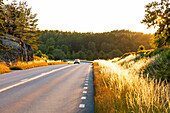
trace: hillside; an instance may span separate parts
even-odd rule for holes
[[[113,59],[108,61],[104,60],[98,60],[94,61],[93,65],[94,71],[94,76],[95,98],[95,113],[114,112],[147,112],[151,113],[156,112],[161,113],[163,112],[168,113],[170,110],[170,103],[169,99],[170,95],[170,89],[169,85],[170,79],[170,48],[161,48],[163,49],[151,50],[146,50],[140,51],[136,53],[129,53],[125,54],[121,57]]]
[[[117,30],[109,32],[99,33],[86,33],[68,32],[64,32],[56,30],[57,31],[43,31],[43,33],[40,37],[38,41],[41,41],[45,43],[40,45],[38,49],[42,51],[42,53],[46,54],[52,59],[61,59],[64,57],[69,58],[67,59],[72,59],[76,58],[85,59],[91,60],[100,58],[101,59],[112,59],[112,58],[120,56],[127,52],[133,51],[137,51],[137,50],[140,45],[144,45],[146,49],[151,49],[151,47],[149,43],[149,39],[153,36],[149,34],[145,34],[137,32],[133,32],[126,30]]]
[[[168,48],[160,48],[162,49],[157,49],[145,50],[139,51],[135,53],[134,52],[125,54],[116,61],[114,58],[112,62],[115,64],[115,63],[123,70],[128,70],[128,73],[132,73],[132,74],[144,77],[148,77],[150,78],[157,79],[168,80],[170,83],[170,49]]]

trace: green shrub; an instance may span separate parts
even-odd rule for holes
[[[140,45],[138,49],[138,51],[145,50],[145,47],[142,45]]]
[[[159,56],[157,56],[157,57],[154,62],[148,65],[145,70],[144,73],[145,76],[150,76],[148,77],[164,80],[168,80],[166,81],[170,82],[170,49],[164,49],[166,48],[162,49],[161,49],[153,51],[152,52],[150,55],[152,56],[153,55],[157,55],[159,54]]]
[[[40,57],[44,57],[48,59],[48,56],[47,55],[42,53],[41,50],[39,50],[33,55]]]
[[[48,54],[48,59],[54,60],[54,56],[52,54]]]
[[[118,61],[125,58],[126,57],[132,54],[136,54],[136,52],[128,52],[130,53],[126,53],[121,56]]]
[[[11,70],[24,70],[22,68],[18,67],[10,67]]]

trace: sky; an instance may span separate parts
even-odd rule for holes
[[[28,2],[27,3],[29,7],[32,7],[32,13],[37,13],[37,19],[39,19],[38,23],[37,21],[38,26],[37,27],[41,30],[60,30],[64,31],[89,32],[108,32],[114,30],[119,30],[123,29],[133,31],[147,33],[153,33],[157,30],[153,28],[147,29],[146,25],[140,23],[144,17],[145,13],[145,9],[144,6],[151,2],[156,0],[24,0]],[[11,1],[13,0],[9,0],[9,2]],[[21,0],[16,0],[19,1]]]

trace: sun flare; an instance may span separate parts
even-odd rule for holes
[[[162,17],[158,16],[156,20],[157,22],[162,23],[163,23],[164,19]]]

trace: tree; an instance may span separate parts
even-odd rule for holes
[[[75,54],[75,58],[80,59],[85,59],[86,56],[84,52],[80,50],[80,51]]]
[[[48,58],[49,59],[54,60],[54,56],[51,54],[47,54]]]
[[[112,50],[110,53],[109,51],[108,58],[113,59],[115,57],[119,57],[124,54],[118,49],[114,49],[116,50]]]
[[[61,47],[62,51],[66,52],[64,53],[66,54],[69,49],[67,45],[62,45]]]
[[[48,46],[47,53],[48,54],[52,54],[53,50],[55,49],[54,46]]]
[[[142,45],[140,45],[138,49],[138,51],[145,50],[145,47]]]
[[[3,0],[0,0],[0,36],[4,36],[6,34],[3,34],[7,32],[4,26],[5,20],[5,16],[4,7],[3,9],[4,5]]]
[[[93,60],[94,58],[93,59],[94,55],[93,52],[90,50],[88,50],[87,55],[87,59],[89,60]]]
[[[82,45],[81,47],[81,51],[84,52],[86,52],[86,48]]]
[[[47,52],[47,46],[44,44],[42,44],[37,48],[43,52],[41,53],[45,53],[44,54]]]
[[[82,52],[85,54],[85,59],[86,58],[90,56],[92,51],[93,56],[92,59],[107,58],[113,58],[113,54],[111,54],[112,50],[119,50],[123,53],[125,53],[131,51],[136,51],[140,45],[144,45],[146,49],[151,49],[151,46],[149,45],[149,41],[152,36],[152,35],[145,34],[136,32],[132,32],[125,30],[122,30],[118,31],[114,31],[103,33],[79,33],[73,32],[75,33],[70,32],[54,31],[43,31],[43,33],[40,37],[39,41],[43,41],[44,43],[44,45],[51,45],[46,43],[51,43],[51,41],[47,39],[49,39],[53,38],[55,43],[54,47],[54,49],[60,49],[65,52],[65,53],[67,56],[67,58],[73,59],[80,56],[84,56],[84,55],[81,55]],[[41,48],[42,53],[43,52],[45,47],[41,46],[40,45],[39,49]],[[89,50],[89,54],[88,56],[88,52]],[[103,52],[99,52],[101,51],[103,51]],[[81,52],[78,51],[83,51]]]
[[[65,57],[66,57],[65,53],[60,49],[56,49],[52,51],[52,55],[53,55],[55,60],[61,60]]]
[[[35,23],[39,20],[37,19],[36,18],[37,14],[32,14],[31,9],[32,8],[28,8],[28,6],[26,2],[19,2],[19,4],[15,1],[17,0],[12,0],[14,1],[10,3],[12,4],[0,4],[1,6],[1,18],[0,22],[1,24],[0,31],[1,29],[3,33],[9,34],[15,37],[19,38],[25,42],[29,44],[31,44],[33,49],[37,49],[37,46],[42,43],[38,41],[37,41],[41,33],[42,32],[37,29],[37,24]]]
[[[49,57],[45,54],[43,54],[39,49],[34,55],[36,56],[48,58]]]
[[[96,52],[95,50],[93,59],[98,59],[99,57],[99,55],[97,51]]]
[[[71,58],[74,59],[75,57],[75,52],[73,50],[72,53]]]
[[[53,37],[52,37],[48,39],[47,39],[46,44],[47,48],[49,46],[54,46],[55,45],[55,41]]]
[[[88,45],[88,49],[92,51],[93,52],[97,51],[96,50],[95,43],[93,42],[89,42]]]
[[[112,49],[110,45],[111,44],[109,44],[105,42],[104,41],[101,45],[101,50],[106,53],[110,52]]]
[[[67,59],[70,59],[71,58],[71,54],[70,51],[67,51],[66,56]]]
[[[99,55],[100,60],[101,59],[105,59],[106,56],[104,52],[101,50],[98,55]]]
[[[169,26],[170,18],[169,19],[170,15],[170,8],[168,8],[169,4],[169,0],[161,0],[161,2],[160,3],[155,1],[155,2],[150,3],[144,7],[147,9],[145,11],[146,13],[144,18],[141,23],[143,23],[147,25],[149,29],[151,26],[158,27],[158,29],[155,33],[151,40],[151,45],[156,48],[162,48],[160,47],[170,46],[170,30]]]

